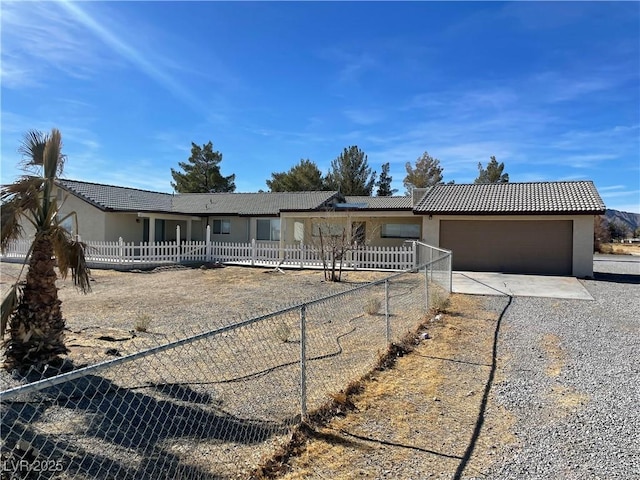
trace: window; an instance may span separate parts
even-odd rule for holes
[[[264,241],[280,241],[280,219],[257,219],[257,232],[256,239]]]
[[[397,238],[420,239],[420,224],[383,224],[381,232],[381,238]]]
[[[74,222],[72,217],[67,217],[67,218],[63,220],[60,224],[62,228],[71,234],[75,233],[74,232]]]
[[[230,220],[214,220],[213,223],[213,229],[212,233],[215,234],[230,234]]]

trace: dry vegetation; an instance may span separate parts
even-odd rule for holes
[[[495,314],[483,310],[481,297],[453,295],[450,306],[440,320],[428,322],[419,334],[413,352],[400,357],[392,368],[374,373],[349,395],[334,401],[345,406],[332,420],[302,431],[303,441],[294,446],[296,455],[283,464],[271,465],[272,471],[284,472],[283,479],[290,480],[306,479],[397,478],[452,478],[469,443],[478,416],[481,400],[490,369],[492,340],[497,318]],[[496,447],[514,441],[510,429],[514,421],[513,417],[502,408],[493,405],[486,411],[485,425],[466,470],[468,477],[480,473],[490,464]],[[423,339],[425,331],[430,338]]]
[[[640,255],[640,244],[634,244],[612,243],[601,244],[599,251],[604,254],[633,255]]]

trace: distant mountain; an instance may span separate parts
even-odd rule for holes
[[[606,219],[610,222],[615,221],[625,225],[629,228],[631,233],[635,232],[640,226],[640,214],[619,211],[617,210],[607,209],[605,213]]]

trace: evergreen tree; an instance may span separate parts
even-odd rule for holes
[[[368,164],[368,160],[366,154],[356,146],[351,146],[344,149],[340,156],[332,161],[330,170],[326,178],[326,185],[328,190],[338,190],[344,195],[371,195],[376,181],[376,173],[372,171]]]
[[[498,183],[509,183],[509,174],[503,173],[504,167],[504,163],[498,164],[495,156],[491,156],[486,169],[483,168],[481,163],[478,163],[479,176],[474,181],[475,184]]]
[[[308,159],[301,159],[299,163],[292,167],[288,172],[272,173],[271,180],[265,181],[271,192],[313,191],[325,190],[324,180],[321,172],[315,163]]]
[[[392,178],[389,174],[390,165],[388,162],[384,164],[383,163],[381,172],[378,180],[375,185],[378,187],[376,194],[378,196],[391,196],[398,191],[396,189],[392,189],[391,186],[392,182]]]
[[[187,162],[179,162],[179,166],[184,172],[184,173],[171,169],[171,174],[174,180],[171,184],[174,189],[179,193],[202,193],[231,192],[235,191],[235,174],[227,176],[222,176],[219,165],[222,160],[222,154],[218,151],[213,151],[213,143],[210,141],[201,147],[192,142],[191,156]]]

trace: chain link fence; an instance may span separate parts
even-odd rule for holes
[[[1,479],[223,479],[244,478],[289,439],[292,428],[324,406],[337,393],[372,370],[391,343],[396,342],[424,321],[435,291],[450,292],[451,257],[420,246],[422,259],[434,254],[421,267],[326,297],[255,317],[168,343],[160,343],[135,353],[47,378],[27,378],[30,383],[0,391],[2,424]]]

